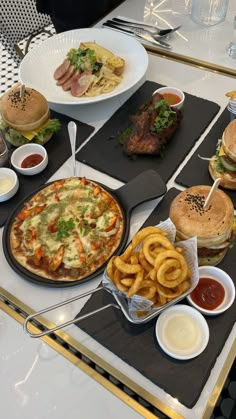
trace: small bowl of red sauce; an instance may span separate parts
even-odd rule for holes
[[[156,90],[153,94],[158,93],[162,95],[163,97],[173,109],[181,109],[183,106],[185,100],[185,96],[183,91],[175,87],[171,87],[165,86],[167,87],[162,87]]]
[[[222,313],[228,309],[233,303],[235,299],[235,287],[233,282],[230,276],[224,271],[217,267],[211,266],[200,266],[199,269],[199,281],[197,285],[193,290],[187,297],[188,300],[191,305],[199,310],[203,314],[212,316],[213,315],[218,315]]]
[[[43,171],[46,167],[48,163],[48,157],[46,149],[41,145],[34,143],[29,143],[31,144],[26,144],[19,147],[12,153],[11,159],[11,163],[14,169],[23,175],[27,175],[31,176],[39,173]]]

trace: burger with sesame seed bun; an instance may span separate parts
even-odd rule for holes
[[[53,133],[57,132],[60,128],[60,122],[56,119],[50,119],[50,112],[47,100],[45,98],[41,93],[34,89],[21,85],[19,82],[6,92],[0,99],[0,129],[3,133],[4,139],[13,145],[17,147],[27,143],[31,141],[43,145],[52,137]]]
[[[209,161],[209,172],[213,180],[217,178],[221,179],[220,185],[224,188],[234,190],[236,189],[236,119],[233,119],[228,125],[225,129],[222,136],[222,140],[220,140],[217,146],[216,153]]]
[[[226,193],[221,190],[217,189],[210,200],[209,204],[204,208],[205,201],[212,187],[204,185],[198,185],[187,189],[177,195],[171,204],[169,215],[176,228],[176,240],[185,240],[195,236],[197,237],[198,259],[199,265],[210,265],[215,266],[219,264],[231,246],[234,239],[234,208],[231,200]]]

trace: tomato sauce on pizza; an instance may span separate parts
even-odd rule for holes
[[[124,228],[123,214],[118,203],[104,188],[92,181],[85,178],[78,178],[74,177],[56,181],[47,186],[34,195],[23,207],[14,219],[11,229],[10,238],[11,252],[18,263],[30,271],[44,278],[61,281],[77,281],[91,275],[106,263],[118,247],[122,239]]]

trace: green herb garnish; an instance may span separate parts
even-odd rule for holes
[[[127,128],[119,135],[119,143],[122,145],[124,145],[130,136],[132,132],[132,126],[131,126]]]
[[[73,229],[74,229],[75,225],[73,219],[71,218],[67,221],[62,218],[59,218],[57,222],[57,226],[58,230],[57,231],[57,235],[56,239],[59,241],[60,240],[64,237],[69,237],[70,234]]]
[[[154,104],[154,109],[159,111],[157,117],[156,117],[153,125],[150,129],[158,134],[159,134],[166,128],[167,128],[173,124],[173,122],[175,122],[177,118],[176,112],[171,109],[167,101],[163,99],[163,100],[159,101]]]
[[[94,73],[99,72],[103,64],[97,61],[96,57],[95,52],[94,50],[88,48],[84,49],[78,48],[79,49],[72,48],[67,54],[67,58],[70,62],[75,68],[77,71],[82,72],[90,70]]]
[[[83,217],[88,209],[89,207],[89,205],[84,205],[86,206],[82,206],[81,210],[80,208],[80,213],[81,217]]]

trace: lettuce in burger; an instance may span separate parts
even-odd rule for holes
[[[236,189],[236,119],[231,121],[227,127],[226,127],[222,136],[222,140],[219,141],[217,148],[216,153],[209,162],[209,172],[213,180],[217,178],[221,179],[220,185],[224,188],[234,190]]]

